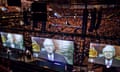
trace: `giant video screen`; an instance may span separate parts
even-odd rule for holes
[[[21,34],[12,33],[4,32],[0,32],[1,36],[2,43],[3,47],[12,48],[12,49],[25,50],[24,42],[23,37],[23,35]]]
[[[52,61],[64,63],[68,64],[73,65],[73,61],[74,49],[74,42],[72,41],[65,40],[53,39],[47,38],[35,37],[31,37],[32,43],[33,56],[36,57],[42,58],[47,60]]]
[[[120,46],[118,45],[105,44],[99,43],[90,43],[89,53],[89,57],[88,61],[93,63],[98,64],[106,65],[108,67],[112,66],[115,67],[120,67]],[[109,62],[110,60],[110,65],[107,64],[107,62]]]

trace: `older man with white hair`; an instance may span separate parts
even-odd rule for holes
[[[39,55],[40,58],[46,59],[52,61],[64,63],[66,63],[66,60],[63,55],[61,55],[55,52],[55,48],[56,50],[54,43],[52,39],[45,39],[43,43],[43,44],[45,50],[40,52]]]
[[[105,58],[105,64],[107,67],[108,69],[112,64],[113,58],[115,55],[115,50],[114,46],[110,45],[106,45],[103,49],[102,51]]]
[[[118,71],[118,70],[120,66],[120,60],[115,59],[115,54],[116,50],[114,46],[112,45],[107,45],[102,49],[103,57],[98,57],[94,59],[94,63],[97,64],[104,66],[103,67],[103,72],[113,72],[114,71],[115,72],[119,72],[120,70]]]

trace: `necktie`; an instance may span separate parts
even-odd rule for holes
[[[50,60],[54,60],[52,58],[52,55],[50,55]]]
[[[107,68],[110,68],[110,61],[107,61]]]
[[[49,59],[49,60],[53,61],[53,55],[51,54],[50,53],[48,57]]]

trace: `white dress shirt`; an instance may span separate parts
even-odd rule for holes
[[[48,59],[52,61],[54,61],[54,54],[52,53],[53,54],[48,54]]]
[[[107,68],[110,68],[112,64],[113,59],[112,61],[112,59],[109,60],[105,59],[105,64]]]

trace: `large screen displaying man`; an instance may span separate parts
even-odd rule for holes
[[[105,44],[95,43],[90,43],[89,56],[89,61],[93,62],[97,64],[105,65],[107,67],[105,68],[116,67],[120,67],[120,46],[114,45]]]
[[[53,61],[57,62],[66,63],[72,65],[73,64],[73,60],[74,46],[74,42],[73,41],[61,40],[54,39],[44,38],[36,37],[32,37],[32,42],[33,56],[39,57],[45,59],[50,60],[48,61]]]
[[[25,49],[23,39],[23,35],[19,34],[11,33],[4,32],[0,32],[1,36],[2,43],[4,47],[13,48],[21,50],[24,50]]]

